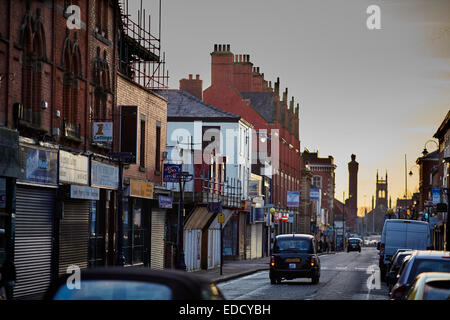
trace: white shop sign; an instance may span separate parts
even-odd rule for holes
[[[99,200],[100,198],[100,193],[98,188],[94,188],[85,186],[71,185],[71,190],[70,188],[71,195],[70,195],[72,199],[78,199],[95,200]]]
[[[59,170],[59,178],[60,182],[87,185],[88,183],[88,157],[81,155],[75,155],[69,152],[64,151],[60,149]]]

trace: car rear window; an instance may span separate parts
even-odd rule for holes
[[[411,283],[420,273],[429,272],[450,272],[450,260],[430,259],[416,259],[408,278],[408,283]]]
[[[349,243],[352,244],[359,244],[359,240],[357,239],[349,239]]]
[[[450,281],[446,280],[448,281],[432,281],[425,284],[424,289],[423,300],[450,300]]]
[[[309,239],[287,238],[281,238],[276,240],[274,247],[274,253],[292,252],[303,253],[312,253],[311,240]]]

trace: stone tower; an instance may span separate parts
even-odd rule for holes
[[[351,162],[348,163],[349,179],[349,197],[348,202],[349,212],[348,223],[348,227],[354,230],[356,224],[357,214],[358,209],[357,208],[357,191],[358,187],[357,176],[358,172],[359,164],[356,160],[356,155],[352,154],[351,157]]]
[[[386,210],[388,207],[388,175],[386,171],[386,175],[385,179],[381,178],[379,178],[378,172],[377,170],[376,185],[376,202],[375,209],[379,209]]]

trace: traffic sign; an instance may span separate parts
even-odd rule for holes
[[[289,221],[289,217],[287,216],[283,216],[282,215],[281,220],[285,222]]]

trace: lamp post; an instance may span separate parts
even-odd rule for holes
[[[130,164],[135,162],[135,157],[132,153],[128,152],[112,152],[108,154],[112,162],[118,163],[119,167],[118,195],[118,205],[117,228],[117,251],[116,264],[120,266],[124,266],[126,262],[123,250],[123,236],[124,232],[123,227],[123,185],[124,169],[124,165]]]
[[[188,172],[183,171],[176,174],[176,178],[178,179],[180,191],[180,197],[178,209],[177,237],[177,254],[176,269],[182,270],[186,271],[185,258],[183,244],[183,237],[184,225],[183,220],[184,216],[183,211],[184,213],[184,192],[185,184],[193,179],[193,175]]]

